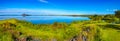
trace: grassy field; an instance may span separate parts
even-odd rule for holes
[[[56,22],[52,24],[33,24],[29,22],[23,20],[11,19],[7,19],[5,20],[0,20],[0,41],[118,41],[120,40],[119,36],[120,38],[120,24],[115,24],[103,21],[95,21],[91,20],[83,21],[74,21],[69,24],[64,23],[60,23]]]

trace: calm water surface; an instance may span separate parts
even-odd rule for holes
[[[66,16],[25,16],[27,17],[19,16],[0,16],[0,20],[8,19],[13,18],[15,18],[21,20],[25,20],[31,22],[35,24],[50,24],[56,22],[62,22],[71,23],[72,21],[81,20],[89,20],[89,18],[87,17],[78,17]]]

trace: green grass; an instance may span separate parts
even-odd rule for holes
[[[119,36],[120,38],[120,31],[119,26],[120,28],[119,24],[112,24],[107,22],[101,21],[90,21],[92,20],[84,21],[75,21],[70,24],[62,23],[54,22],[56,23],[50,24],[33,24],[29,22],[21,20],[13,19],[9,19],[5,20],[1,20],[0,23],[0,41],[14,41],[15,38],[19,40],[25,39],[28,40],[32,40],[30,41],[35,40],[48,41],[46,40],[51,41],[55,40],[60,41],[68,41],[72,39],[76,39],[80,41],[83,41],[82,36],[87,37],[87,39],[86,37],[87,41],[118,41],[120,40]],[[28,38],[30,39],[27,39]]]
[[[105,29],[103,29],[102,32],[102,40],[105,41],[119,41],[120,40],[119,36],[120,38],[120,30],[113,29],[109,28]]]

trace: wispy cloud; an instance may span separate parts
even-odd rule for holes
[[[44,3],[48,3],[48,1],[46,0],[39,0],[39,1]]]
[[[20,8],[22,9],[18,8],[10,8],[8,9],[0,9],[0,14],[4,14],[2,13],[6,14],[4,13],[9,14],[14,14],[12,13],[16,14],[20,14],[19,15],[23,13],[25,13],[33,15],[77,15],[90,14],[102,14],[100,13],[104,14],[102,13],[106,14],[108,13],[94,11],[81,11],[69,10],[65,10],[51,9],[28,9]]]
[[[0,9],[0,13],[26,13],[31,14],[36,13],[34,14],[41,15],[45,14],[48,15],[54,15],[52,14],[57,15],[64,15],[62,14],[66,15],[64,14],[70,14],[68,15],[73,14],[81,14],[83,13],[72,11],[59,10],[47,9],[22,9],[12,8],[10,9]]]
[[[113,12],[119,10],[117,9],[106,9],[106,11],[108,11]]]

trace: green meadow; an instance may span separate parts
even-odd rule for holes
[[[94,16],[89,16],[90,20],[78,21],[74,21],[69,24],[62,22],[64,23],[56,22],[52,24],[33,24],[29,22],[22,20],[14,19],[14,18],[12,19],[0,20],[0,41],[120,41],[120,19],[114,15],[92,15]]]

